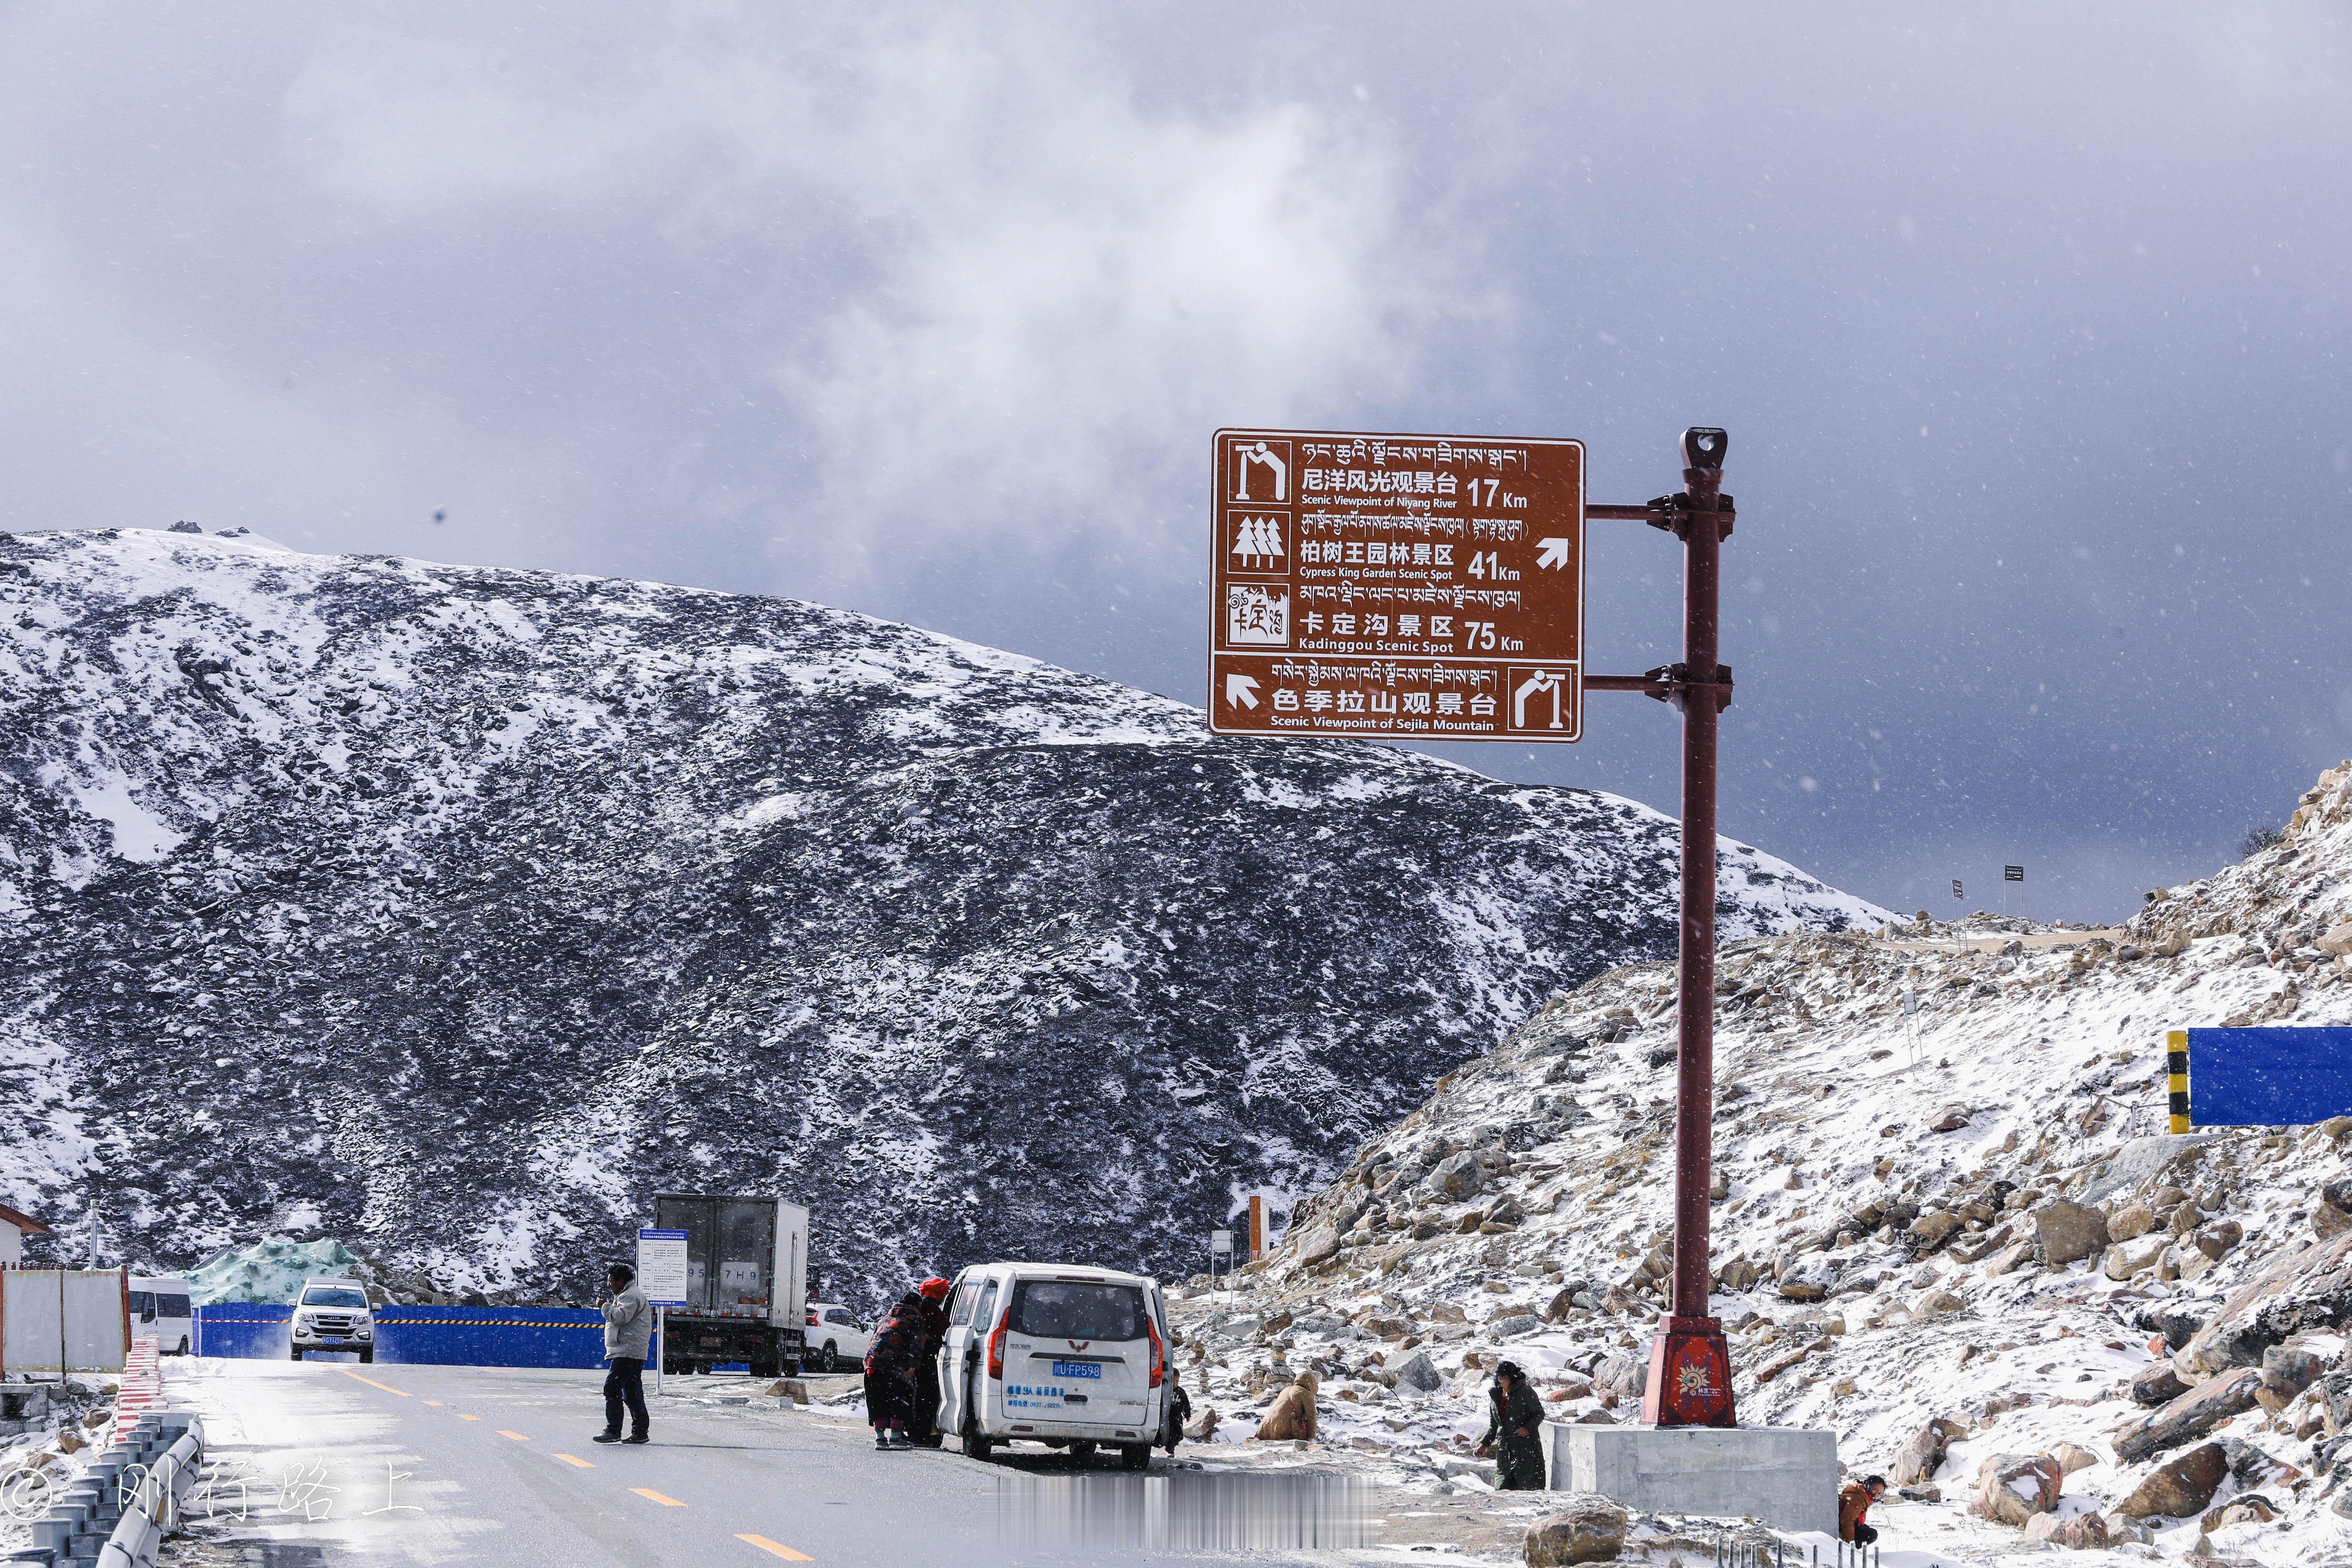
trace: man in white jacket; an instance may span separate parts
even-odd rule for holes
[[[600,1443],[647,1444],[649,1417],[642,1387],[642,1370],[649,1353],[655,1312],[636,1283],[634,1268],[617,1262],[608,1268],[609,1297],[600,1308],[605,1321],[604,1348],[610,1369],[604,1386],[606,1426],[593,1440]],[[632,1420],[632,1433],[625,1438],[622,1434],[624,1405]]]

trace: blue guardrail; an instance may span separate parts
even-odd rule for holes
[[[374,1351],[377,1363],[590,1369],[604,1366],[602,1314],[593,1310],[447,1306],[381,1306],[374,1310]],[[253,1359],[286,1359],[291,1352],[290,1306],[226,1303],[195,1309],[195,1354]]]

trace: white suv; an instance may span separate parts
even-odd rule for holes
[[[845,1362],[861,1366],[871,1343],[873,1325],[858,1318],[852,1310],[840,1304],[811,1303],[807,1310],[806,1342],[808,1358],[824,1372],[838,1371]]]
[[[362,1363],[372,1363],[373,1355],[373,1320],[364,1289],[358,1281],[348,1279],[313,1279],[306,1280],[295,1305],[292,1322],[291,1360],[301,1362],[306,1351],[355,1351]]]

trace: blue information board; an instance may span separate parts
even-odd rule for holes
[[[2284,1027],[2194,1028],[2188,1030],[2189,1119],[2199,1127],[2307,1124],[2352,1112],[2352,1027]]]

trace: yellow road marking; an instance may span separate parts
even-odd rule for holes
[[[459,1417],[461,1419],[470,1421],[478,1421],[482,1418],[477,1415],[460,1413]]]
[[[740,1533],[735,1537],[782,1559],[798,1562],[814,1562],[813,1558],[759,1534]]]
[[[529,1437],[522,1434],[504,1429],[499,1429],[499,1435],[503,1436],[517,1441],[530,1441]]]
[[[445,1402],[427,1399],[423,1402],[425,1405],[439,1407],[444,1406]]]
[[[350,1371],[346,1368],[336,1368],[346,1375],[377,1389],[395,1394],[402,1397],[413,1397],[408,1392],[398,1389]]]
[[[681,1501],[652,1489],[644,1488],[632,1488],[634,1492],[667,1507],[683,1507],[687,1505]]]
[[[554,1457],[577,1468],[595,1468],[593,1464],[572,1455],[558,1452]]]

